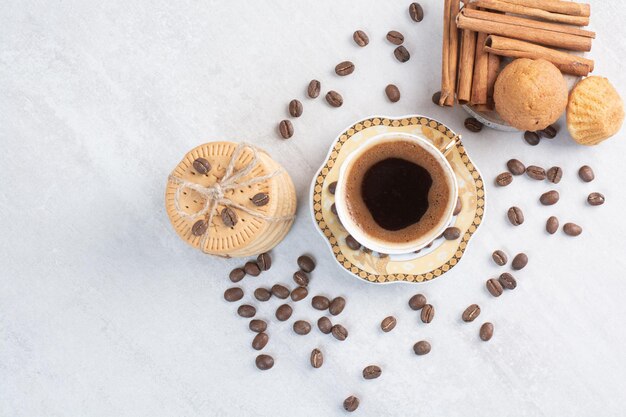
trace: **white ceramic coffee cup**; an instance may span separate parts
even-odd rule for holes
[[[374,251],[387,254],[402,254],[414,252],[426,246],[441,234],[448,226],[452,218],[458,195],[458,186],[454,172],[444,154],[453,145],[456,138],[451,139],[444,149],[440,150],[426,139],[415,135],[403,133],[385,133],[369,139],[350,154],[341,165],[335,195],[335,205],[342,224],[349,234],[364,246]],[[444,180],[448,182],[449,195],[448,202],[438,223],[429,233],[409,242],[396,243],[383,241],[368,234],[361,229],[349,215],[346,200],[346,174],[351,166],[366,151],[374,146],[386,142],[394,142],[399,140],[412,142],[432,155],[441,167],[444,174]]]

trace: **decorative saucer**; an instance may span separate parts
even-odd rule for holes
[[[441,237],[434,240],[429,247],[415,253],[399,255],[389,255],[376,253],[364,248],[356,250],[350,249],[346,243],[347,232],[340,223],[339,218],[330,210],[335,198],[328,188],[329,184],[337,180],[340,167],[347,155],[370,138],[383,133],[398,132],[413,134],[427,139],[439,148],[456,135],[454,132],[442,123],[427,117],[418,115],[410,115],[398,118],[375,116],[358,121],[343,131],[331,145],[327,156],[314,178],[311,187],[311,208],[313,220],[319,231],[327,242],[335,259],[344,270],[356,277],[367,282],[378,283],[408,282],[412,283],[429,281],[446,273],[456,265],[463,255],[472,236],[481,224],[485,210],[485,191],[482,177],[465,150],[461,141],[446,155],[456,175],[462,207],[460,212],[450,222],[461,230],[461,236],[455,240],[446,240]]]

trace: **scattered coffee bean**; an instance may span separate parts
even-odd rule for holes
[[[446,240],[455,240],[459,238],[461,233],[460,229],[457,227],[449,227],[444,230],[443,235]]]
[[[349,412],[353,412],[354,411],[358,408],[359,404],[359,399],[355,396],[350,396],[344,400],[343,405],[344,409]]]
[[[555,126],[551,125],[540,131],[540,134],[544,137],[545,137],[549,139],[555,138],[558,132]]]
[[[363,31],[361,30],[356,30],[353,35],[353,39],[356,44],[361,47],[366,47],[369,43],[369,38],[367,34]]]
[[[337,215],[338,213],[337,214],[336,204],[334,203],[332,204],[330,209],[333,214]]]
[[[331,331],[332,335],[338,340],[343,341],[348,337],[348,331],[340,324],[336,324],[332,326]]]
[[[505,186],[509,185],[513,181],[513,177],[511,173],[509,172],[503,172],[496,177],[496,184],[500,186]]]
[[[328,187],[328,190],[330,194],[334,195],[336,190],[337,185],[337,181],[333,181],[335,182],[331,182]]]
[[[492,253],[492,258],[495,263],[500,266],[505,266],[508,261],[508,256],[501,250],[497,250]]]
[[[399,31],[392,30],[387,33],[386,37],[388,41],[395,45],[401,45],[404,41],[404,37],[402,33],[398,32]]]
[[[427,304],[427,300],[425,296],[422,294],[416,294],[410,298],[408,303],[410,308],[413,310],[420,310]]]
[[[224,299],[229,302],[234,302],[239,300],[243,297],[244,293],[242,289],[238,287],[234,287],[227,289],[224,293]]]
[[[410,55],[408,51],[404,46],[401,45],[394,49],[394,55],[398,61],[402,63],[406,62],[410,59]]]
[[[430,323],[433,319],[435,314],[435,310],[433,306],[431,304],[427,304],[421,309],[421,313],[420,317],[422,322],[425,323]]]
[[[559,200],[559,195],[558,191],[554,190],[550,190],[550,191],[544,193],[540,196],[540,200],[541,204],[546,205],[552,205],[556,204]]]
[[[386,85],[385,92],[389,100],[394,103],[399,101],[400,99],[400,91],[399,91],[398,87],[393,84]]]
[[[396,318],[392,316],[387,316],[389,317],[384,318],[382,322],[381,323],[381,328],[383,332],[389,332],[394,329],[397,323],[397,322]]]
[[[260,354],[262,355],[258,355],[255,361],[257,368],[261,370],[268,370],[272,368],[274,364],[274,360],[271,356],[264,354]]]
[[[476,133],[480,132],[481,131],[483,127],[483,123],[480,122],[480,121],[475,118],[471,117],[465,119],[464,124],[465,128],[471,132]]]
[[[267,344],[269,340],[269,336],[266,333],[262,332],[257,334],[254,338],[252,342],[252,345],[253,349],[258,350],[262,350]]]
[[[331,90],[326,94],[325,98],[329,105],[330,105],[337,108],[342,106],[343,102],[343,97],[337,92],[333,90]]]
[[[517,283],[515,279],[512,275],[512,274],[505,272],[499,276],[498,281],[501,285],[503,288],[511,290],[515,289],[517,285]]]
[[[307,297],[308,295],[308,291],[306,287],[301,286],[294,289],[291,293],[291,299],[295,302],[297,302]]]
[[[508,209],[507,215],[509,220],[512,225],[517,226],[523,224],[524,220],[524,216],[522,210],[518,207],[514,206]]]
[[[233,282],[238,282],[242,280],[245,276],[245,271],[241,268],[236,268],[231,271],[229,275],[229,279]]]
[[[271,291],[266,288],[258,288],[254,291],[254,295],[257,300],[264,302],[264,301],[268,301],[271,297],[272,294]]]
[[[311,303],[313,307],[315,309],[323,311],[328,309],[330,305],[330,301],[327,297],[318,295],[319,296],[314,296]]]
[[[527,265],[528,261],[528,256],[524,253],[518,253],[514,258],[512,262],[512,268],[515,270],[520,270],[524,268]]]
[[[375,365],[369,365],[363,369],[362,374],[364,379],[369,380],[378,378],[382,373],[382,369],[379,366]]]
[[[361,244],[355,239],[350,235],[349,234],[346,238],[346,243],[349,248],[353,250],[357,250],[361,248]]]
[[[257,207],[264,206],[269,203],[269,195],[265,193],[256,193],[251,199],[252,203]]]
[[[208,228],[208,223],[204,220],[197,220],[193,225],[191,230],[193,235],[196,236],[201,236],[205,234]]]
[[[574,223],[567,223],[563,226],[563,230],[567,235],[572,236],[577,236],[581,234],[582,232],[582,227]]]
[[[329,309],[330,314],[334,315],[334,316],[338,315],[343,311],[345,307],[346,301],[343,297],[336,297],[330,302]]]
[[[288,304],[283,304],[277,308],[275,315],[276,317],[279,321],[285,321],[289,319],[291,317],[293,310]]]
[[[311,98],[316,98],[318,97],[320,93],[321,85],[319,81],[315,79],[314,79],[312,80],[311,80],[307,88],[307,95]]]
[[[260,270],[262,271],[266,271],[270,269],[271,265],[271,256],[267,253],[261,253],[257,258],[257,264]]]
[[[532,146],[537,146],[540,142],[540,137],[536,132],[526,131],[524,134],[524,138],[527,143]]]
[[[492,338],[494,329],[493,323],[487,322],[481,326],[479,333],[480,339],[484,341],[488,341]]]
[[[238,220],[237,214],[236,213],[233,209],[229,207],[225,207],[222,211],[221,213],[221,217],[222,221],[226,227],[233,227],[237,224]]]
[[[422,340],[414,344],[413,349],[415,354],[420,356],[428,354],[431,350],[431,346],[429,342],[424,340]]]
[[[546,223],[546,230],[549,234],[553,234],[558,230],[559,224],[558,218],[554,216],[550,216],[552,217],[549,217]]]
[[[585,182],[590,182],[594,180],[595,176],[595,175],[591,167],[587,165],[583,165],[579,170],[578,173],[580,178]]]
[[[546,173],[544,169],[540,167],[532,165],[526,168],[526,174],[531,178],[537,180],[544,180],[546,177]]]
[[[346,76],[351,74],[354,72],[355,66],[351,61],[344,61],[336,65],[335,69],[335,73],[340,76]]]
[[[549,181],[555,184],[557,184],[561,181],[563,173],[562,169],[560,167],[554,166],[549,169],[548,170],[546,175],[548,180]]]
[[[290,101],[288,108],[289,113],[292,117],[296,117],[296,118],[301,116],[303,112],[303,107],[302,103],[298,100],[294,99]]]
[[[438,106],[440,106],[440,104],[439,102],[441,98],[441,91],[438,91],[433,94],[431,99],[434,104]]]
[[[323,333],[325,334],[329,334],[330,333],[333,326],[332,323],[328,317],[324,316],[319,318],[317,324],[318,325],[318,329]]]
[[[604,195],[598,192],[593,192],[588,195],[587,201],[590,205],[594,206],[598,206],[604,204],[605,200],[605,199]]]
[[[462,320],[465,322],[472,322],[475,318],[479,316],[481,311],[480,307],[476,304],[472,304],[465,309],[462,315]]]
[[[299,320],[294,322],[293,327],[294,332],[299,335],[304,335],[308,334],[311,330],[311,326],[310,323],[304,320]]]
[[[486,286],[487,289],[493,297],[498,297],[502,294],[503,290],[502,286],[498,280],[493,278],[492,278],[488,280],[487,279]]]
[[[263,320],[258,319],[254,319],[250,321],[249,326],[250,330],[251,330],[258,333],[263,332],[267,329],[267,323]]]
[[[201,157],[196,159],[195,159],[192,164],[192,165],[196,172],[197,172],[202,175],[207,174],[211,169],[211,165],[207,159]]]
[[[278,298],[282,299],[286,299],[290,294],[290,290],[286,287],[280,284],[274,284],[271,289],[272,295]]]
[[[240,306],[239,305],[237,312],[241,317],[248,318],[254,317],[256,313],[256,309],[254,306],[245,304]]]
[[[283,139],[288,139],[292,137],[294,133],[294,129],[292,124],[291,121],[287,120],[282,120],[279,124],[279,132]]]
[[[300,270],[296,271],[293,275],[293,279],[295,283],[302,287],[306,287],[309,283],[309,277],[304,271]]]
[[[310,363],[313,368],[320,368],[323,364],[323,355],[320,349],[316,348],[312,350],[310,357]]]
[[[261,270],[257,262],[252,261],[248,261],[244,266],[244,269],[245,273],[251,276],[256,276],[260,275],[261,271]]]
[[[297,263],[301,270],[307,273],[311,272],[315,269],[315,265],[316,266],[314,261],[310,256],[306,255],[302,255],[297,259]]]
[[[507,167],[509,171],[511,174],[516,175],[521,175],[525,173],[526,172],[526,168],[524,164],[520,161],[517,159],[510,159],[507,163]]]
[[[409,14],[412,20],[416,22],[420,22],[423,20],[424,14],[422,6],[419,3],[415,2],[410,4],[409,9]]]

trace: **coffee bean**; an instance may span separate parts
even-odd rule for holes
[[[498,281],[501,285],[503,288],[511,290],[515,289],[517,285],[517,283],[514,277],[509,273],[504,273],[499,276]]]
[[[557,184],[561,181],[563,173],[562,169],[559,167],[555,166],[548,169],[547,173],[547,177],[548,181],[553,182],[551,183]]]
[[[266,271],[270,269],[271,265],[271,256],[267,253],[262,253],[258,255],[257,260],[257,264],[259,267],[261,271]]]
[[[313,271],[315,268],[315,262],[310,256],[306,255],[302,255],[297,259],[297,263],[301,270],[308,273]]]
[[[266,333],[262,332],[257,334],[254,338],[252,342],[252,345],[253,349],[258,350],[262,350],[267,344],[269,340],[269,336]]]
[[[421,309],[421,313],[420,317],[422,322],[425,323],[430,323],[433,319],[435,314],[435,310],[433,306],[431,304],[427,304]]]
[[[492,296],[497,297],[501,295],[503,291],[503,287],[497,279],[492,278],[486,281],[486,287]]]
[[[404,41],[404,37],[402,33],[398,32],[399,31],[392,30],[387,33],[386,37],[388,41],[395,45],[401,45]]]
[[[507,163],[507,167],[509,171],[511,174],[516,175],[521,175],[525,173],[526,169],[525,165],[520,161],[516,159],[510,159]]]
[[[244,266],[244,270],[246,274],[257,277],[256,276],[260,275],[261,271],[261,270],[257,262],[252,261],[248,261]]]
[[[276,284],[272,286],[271,291],[274,296],[281,299],[286,299],[290,294],[290,290],[286,287],[280,284]]]
[[[556,204],[559,200],[559,195],[558,191],[554,190],[552,190],[541,194],[540,199],[541,204],[546,205],[552,205]]]
[[[351,74],[354,72],[355,66],[351,61],[344,61],[336,65],[335,69],[335,73],[340,76],[346,76]]]
[[[221,214],[221,218],[224,225],[231,228],[235,226],[237,224],[238,220],[238,219],[237,215],[235,211],[229,207],[225,207],[222,211]]]
[[[337,181],[336,181],[329,183],[328,189],[329,193],[334,195],[336,190],[337,185]]]
[[[272,368],[274,364],[274,360],[271,356],[264,354],[260,354],[262,355],[258,355],[255,361],[257,368],[261,370],[267,370]]]
[[[446,240],[455,240],[459,238],[461,233],[460,229],[457,227],[449,227],[444,230],[443,235]]]
[[[567,223],[563,226],[563,230],[567,235],[572,236],[577,236],[581,234],[582,232],[582,228],[578,225],[574,223]]]
[[[344,409],[349,412],[353,412],[354,411],[358,408],[359,404],[359,399],[355,396],[350,396],[344,400],[343,405]]]
[[[540,167],[532,165],[526,168],[526,174],[531,178],[537,180],[544,180],[546,177],[546,173],[544,169]]]
[[[307,88],[307,95],[311,98],[316,98],[320,95],[321,85],[319,81],[315,79],[314,79],[312,80],[311,80]]]
[[[195,170],[200,174],[203,175],[207,173],[211,170],[211,165],[207,159],[203,158],[198,158],[193,161],[192,165]]]
[[[333,90],[331,90],[326,94],[325,98],[329,105],[330,105],[337,108],[342,106],[343,102],[343,97],[337,92]]]
[[[509,220],[512,225],[517,226],[523,224],[524,220],[523,212],[522,211],[519,207],[514,206],[508,209],[507,215]]]
[[[264,302],[264,301],[268,301],[271,297],[272,293],[266,288],[258,288],[254,291],[254,295],[257,300]]]
[[[317,324],[320,331],[325,334],[329,334],[330,333],[333,326],[332,323],[328,317],[323,316],[319,319],[318,320]]]
[[[479,316],[481,311],[480,307],[476,304],[472,304],[465,309],[462,315],[462,320],[465,322],[472,322],[475,318]]]
[[[481,131],[483,127],[483,123],[482,123],[478,120],[476,118],[470,117],[465,119],[464,124],[465,128],[471,132],[472,132],[476,133]]]
[[[514,258],[512,262],[512,268],[515,270],[520,270],[524,268],[527,265],[528,261],[528,256],[524,253],[518,253]]]
[[[387,316],[389,317],[384,318],[382,322],[381,323],[381,328],[383,332],[389,332],[394,329],[397,323],[397,322],[396,318],[392,316]]]
[[[293,274],[293,278],[294,282],[300,286],[305,287],[309,284],[309,277],[304,271],[300,270],[298,271],[297,271]]]
[[[382,373],[382,369],[379,366],[375,365],[369,365],[363,369],[362,374],[364,379],[369,380],[378,378]]]
[[[588,195],[587,201],[590,205],[594,206],[598,206],[604,204],[605,200],[605,199],[604,195],[598,192],[593,192]]]
[[[307,297],[308,295],[308,291],[306,287],[299,286],[291,292],[291,299],[295,302],[297,302]]]
[[[427,304],[427,300],[425,296],[422,294],[416,294],[410,298],[408,303],[410,308],[413,310],[420,310]]]
[[[229,302],[234,302],[239,300],[243,297],[244,293],[242,289],[238,287],[234,287],[227,289],[224,293],[224,299]]]
[[[552,217],[549,217],[546,223],[546,230],[549,234],[553,234],[558,230],[559,224],[558,218],[554,216],[550,216]]]
[[[496,184],[500,186],[505,186],[509,185],[513,181],[513,177],[511,173],[509,172],[501,172],[496,178]]]
[[[406,62],[410,59],[410,55],[408,51],[405,47],[401,45],[394,49],[394,55],[398,61],[402,63]]]
[[[481,326],[479,333],[480,339],[484,341],[488,341],[492,338],[494,329],[493,323],[487,322]]]
[[[332,204],[330,209],[333,214],[337,215],[338,213],[337,214],[336,204],[334,203]]]
[[[316,348],[312,350],[310,357],[310,363],[313,368],[320,368],[323,364],[323,355],[321,351]]]
[[[195,236],[200,236],[204,235],[208,228],[208,223],[204,220],[197,220],[193,225],[191,229],[192,234]]]
[[[304,335],[308,334],[311,330],[311,324],[304,320],[299,320],[294,322],[293,327],[294,332],[299,335]]]
[[[585,182],[590,182],[594,180],[595,176],[595,175],[591,167],[587,165],[583,165],[579,170],[578,173],[580,178]]]
[[[329,309],[330,314],[334,315],[334,316],[338,315],[343,311],[345,307],[346,301],[343,297],[336,297],[330,302]]]
[[[303,112],[303,107],[302,103],[298,100],[294,99],[290,101],[288,108],[289,113],[292,117],[296,117],[296,118],[301,116]]]
[[[355,239],[350,235],[349,234],[346,238],[346,243],[349,248],[353,250],[357,250],[361,248],[361,244]]]
[[[540,137],[536,132],[526,131],[524,134],[524,138],[527,143],[532,146],[537,146],[540,142]]]
[[[278,320],[280,321],[284,321],[288,320],[291,316],[293,311],[291,307],[287,304],[283,304],[277,308],[275,315]]]
[[[415,2],[410,4],[409,9],[409,14],[412,20],[416,22],[420,22],[423,20],[424,14],[422,7],[419,3]]]
[[[440,104],[439,102],[441,98],[441,91],[438,91],[433,94],[431,99],[434,104],[438,106],[440,106]]]
[[[492,253],[492,258],[495,263],[500,266],[504,266],[508,262],[508,258],[506,254],[501,250],[497,250]]]
[[[386,85],[385,92],[389,100],[394,103],[399,101],[400,99],[400,91],[399,91],[398,87],[393,84]]]
[[[238,282],[242,280],[245,276],[245,271],[241,268],[236,268],[231,271],[229,275],[229,279],[233,282]]]
[[[457,197],[457,200],[453,213],[454,216],[458,215],[461,212],[462,208],[462,202],[460,198],[461,197]]]
[[[282,120],[279,124],[278,129],[279,127],[279,132],[283,139],[288,139],[292,137],[294,133],[294,129],[292,124],[291,121],[287,120]]]
[[[254,306],[245,304],[240,306],[239,305],[237,312],[241,317],[248,318],[254,317],[256,313],[256,309]]]
[[[428,354],[431,350],[431,346],[429,342],[424,340],[422,340],[414,344],[413,349],[415,354],[420,356]]]
[[[258,319],[254,319],[250,321],[249,326],[250,330],[251,330],[258,333],[263,332],[267,329],[267,323],[263,320]]]
[[[321,310],[323,311],[328,309],[330,304],[330,300],[327,297],[318,295],[319,296],[314,296],[311,303],[314,309]]]
[[[260,207],[261,206],[265,206],[269,201],[269,195],[265,193],[256,193],[251,199],[252,203],[256,206]]]
[[[353,35],[353,39],[356,44],[361,47],[366,47],[369,43],[369,38],[367,34],[363,31],[361,30],[356,30]]]
[[[336,324],[332,326],[331,331],[332,335],[338,340],[343,341],[348,337],[348,331],[340,324]]]
[[[550,139],[555,138],[558,132],[556,127],[553,125],[551,125],[540,131],[540,133],[542,136]]]

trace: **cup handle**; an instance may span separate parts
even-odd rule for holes
[[[446,157],[449,153],[456,145],[461,139],[461,135],[455,135],[444,147],[439,149],[442,154]]]

